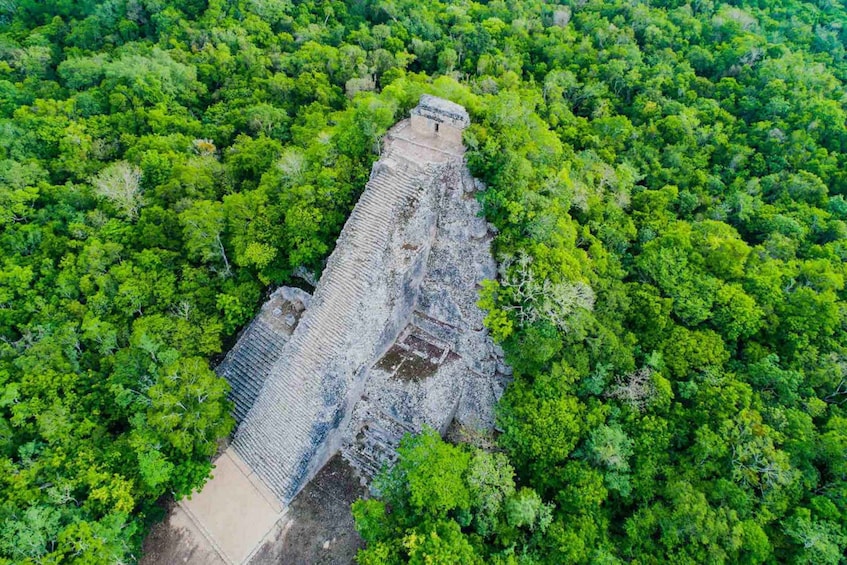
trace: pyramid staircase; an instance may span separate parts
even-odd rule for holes
[[[272,362],[263,389],[237,431],[233,444],[235,449],[284,503],[288,502],[305,483],[313,457],[331,430],[338,426],[343,416],[344,394],[354,377],[349,366],[336,361],[343,358],[349,344],[361,336],[362,313],[380,257],[388,247],[393,225],[400,211],[421,196],[420,169],[413,163],[389,152],[380,161],[346,224],[307,310],[279,358],[256,356],[263,362]]]

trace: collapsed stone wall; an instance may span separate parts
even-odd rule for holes
[[[354,407],[353,416],[344,437],[343,455],[367,480],[384,465],[393,462],[399,441],[406,432],[419,432],[425,424],[444,434],[452,421],[477,430],[491,430],[494,425],[493,407],[504,390],[510,371],[502,362],[502,352],[493,343],[483,325],[483,314],[476,304],[480,282],[496,276],[496,266],[490,251],[492,235],[473,193],[482,186],[471,177],[463,162],[446,163],[432,172],[433,192],[440,196],[436,229],[427,259],[426,272],[419,289],[414,309],[395,343],[369,370],[364,393]]]
[[[413,113],[419,121],[403,120],[387,134],[381,159],[375,164],[367,187],[349,218],[312,297],[299,302],[307,306],[284,341],[275,342],[264,359],[257,352],[263,345],[241,344],[246,339],[253,339],[264,322],[257,318],[218,370],[231,381],[239,424],[232,445],[282,502],[287,503],[338,449],[367,478],[392,457],[402,434],[429,425],[443,431],[453,418],[465,424],[489,429],[493,424],[492,406],[502,391],[508,371],[482,325],[482,314],[475,304],[478,284],[496,273],[490,250],[491,235],[472,192],[480,187],[465,168],[460,134],[419,122],[435,117],[459,131],[468,124],[467,113],[459,105],[427,96]],[[256,378],[250,383],[249,364],[256,362]]]

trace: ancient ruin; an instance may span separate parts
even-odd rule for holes
[[[469,175],[463,160],[462,130],[470,123],[466,110],[452,102],[424,95],[409,119],[399,123],[386,134],[380,160],[374,165],[370,180],[346,224],[313,295],[291,288],[278,289],[217,369],[231,384],[238,426],[233,442],[235,451],[285,505],[338,450],[366,480],[391,458],[402,434],[429,425],[444,432],[451,421],[488,430],[493,426],[492,408],[503,389],[508,371],[482,325],[483,315],[476,305],[479,282],[496,274],[490,251],[491,233],[473,193],[482,186]]]

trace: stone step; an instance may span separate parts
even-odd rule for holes
[[[246,344],[256,349],[260,349],[273,352],[279,351],[288,341],[288,336],[279,335],[271,330],[261,330],[252,332],[247,336]]]
[[[240,375],[232,375],[233,380],[237,381],[241,386],[233,396],[237,399],[255,398],[259,393],[263,387],[263,383],[257,381],[256,379],[246,378]],[[233,392],[237,389],[233,388]]]
[[[381,466],[375,461],[354,448],[342,449],[342,455],[353,468],[362,476],[369,481],[381,470]]]
[[[368,184],[369,191],[363,202],[370,203],[374,201],[378,201],[383,204],[389,205],[390,203],[385,200],[380,200],[379,196],[385,196],[385,194],[395,194],[407,193],[418,188],[419,184],[412,176],[401,173],[401,174],[394,173],[390,175],[380,175],[372,179]]]
[[[225,377],[230,380],[234,396],[238,397],[253,396],[259,393],[263,385],[264,375],[254,377],[253,374],[247,374],[246,371],[240,370],[228,373]],[[236,384],[239,385],[236,389]]]
[[[456,349],[459,344],[461,333],[459,329],[429,317],[418,311],[414,311],[412,318],[411,323],[422,330],[443,342],[451,346],[452,349]]]
[[[252,342],[248,341],[247,343],[241,345],[239,350],[232,360],[232,364],[238,363],[243,365],[247,364],[248,370],[250,366],[270,367],[278,358],[283,347],[266,347],[257,340]]]

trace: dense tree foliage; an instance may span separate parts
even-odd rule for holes
[[[833,3],[637,3],[581,2],[558,6],[524,4],[508,11],[498,3],[396,8],[389,16],[409,30],[445,28],[472,91],[475,122],[466,136],[471,169],[490,185],[482,197],[487,217],[496,224],[500,279],[485,286],[482,297],[491,331],[504,345],[516,375],[499,408],[500,444],[517,472],[517,484],[533,489],[554,508],[545,534],[528,540],[479,535],[457,510],[452,519],[466,536],[450,543],[457,552],[467,543],[488,562],[506,558],[500,549],[512,542],[509,560],[522,562],[839,563],[845,558],[847,511],[844,468],[845,426],[845,194],[844,11]],[[381,497],[401,515],[385,527],[399,539],[432,527],[431,509],[419,511],[413,529],[395,489],[388,489]],[[386,550],[382,540],[362,527],[370,544],[364,558]],[[462,32],[439,18],[442,13],[465,16]],[[428,452],[427,466],[450,465],[451,457]],[[388,555],[416,559],[409,547]]]
[[[377,478],[374,485],[381,493],[380,499],[358,500],[352,507],[360,532],[369,546],[358,555],[359,563],[377,565],[396,563],[479,563],[506,562],[515,556],[516,546],[522,550],[539,545],[552,519],[552,504],[544,502],[534,490],[516,487],[513,469],[504,453],[493,453],[465,445],[458,448],[443,441],[435,431],[427,429],[417,437],[407,436],[401,443],[396,464]]]
[[[343,58],[330,39],[341,23],[314,30],[313,7],[273,3],[133,2],[20,2],[0,4],[0,102],[0,394],[0,561],[112,563],[137,557],[140,540],[163,495],[182,497],[207,479],[217,444],[232,428],[226,384],[211,371],[210,362],[233,333],[251,318],[267,285],[288,280],[295,268],[319,269],[367,176],[380,135],[421,89],[345,97],[346,81],[371,77],[368,53],[352,46]],[[296,29],[315,37],[294,39]]]
[[[501,276],[482,290],[488,328],[506,351],[516,376],[500,405],[498,452],[446,445],[430,433],[405,441],[398,464],[378,482],[381,498],[357,503],[355,513],[368,545],[361,562],[742,563],[840,563],[847,545],[847,353],[845,339],[847,13],[840,2],[787,0],[525,1],[150,0],[22,0],[0,4],[0,561],[108,563],[131,559],[161,495],[183,495],[206,479],[217,440],[231,429],[225,386],[208,364],[253,313],[266,286],[288,281],[299,268],[318,272],[375,159],[381,134],[428,90],[466,105],[475,122],[466,135],[469,166],[489,187],[481,196],[486,215],[496,227]]]

